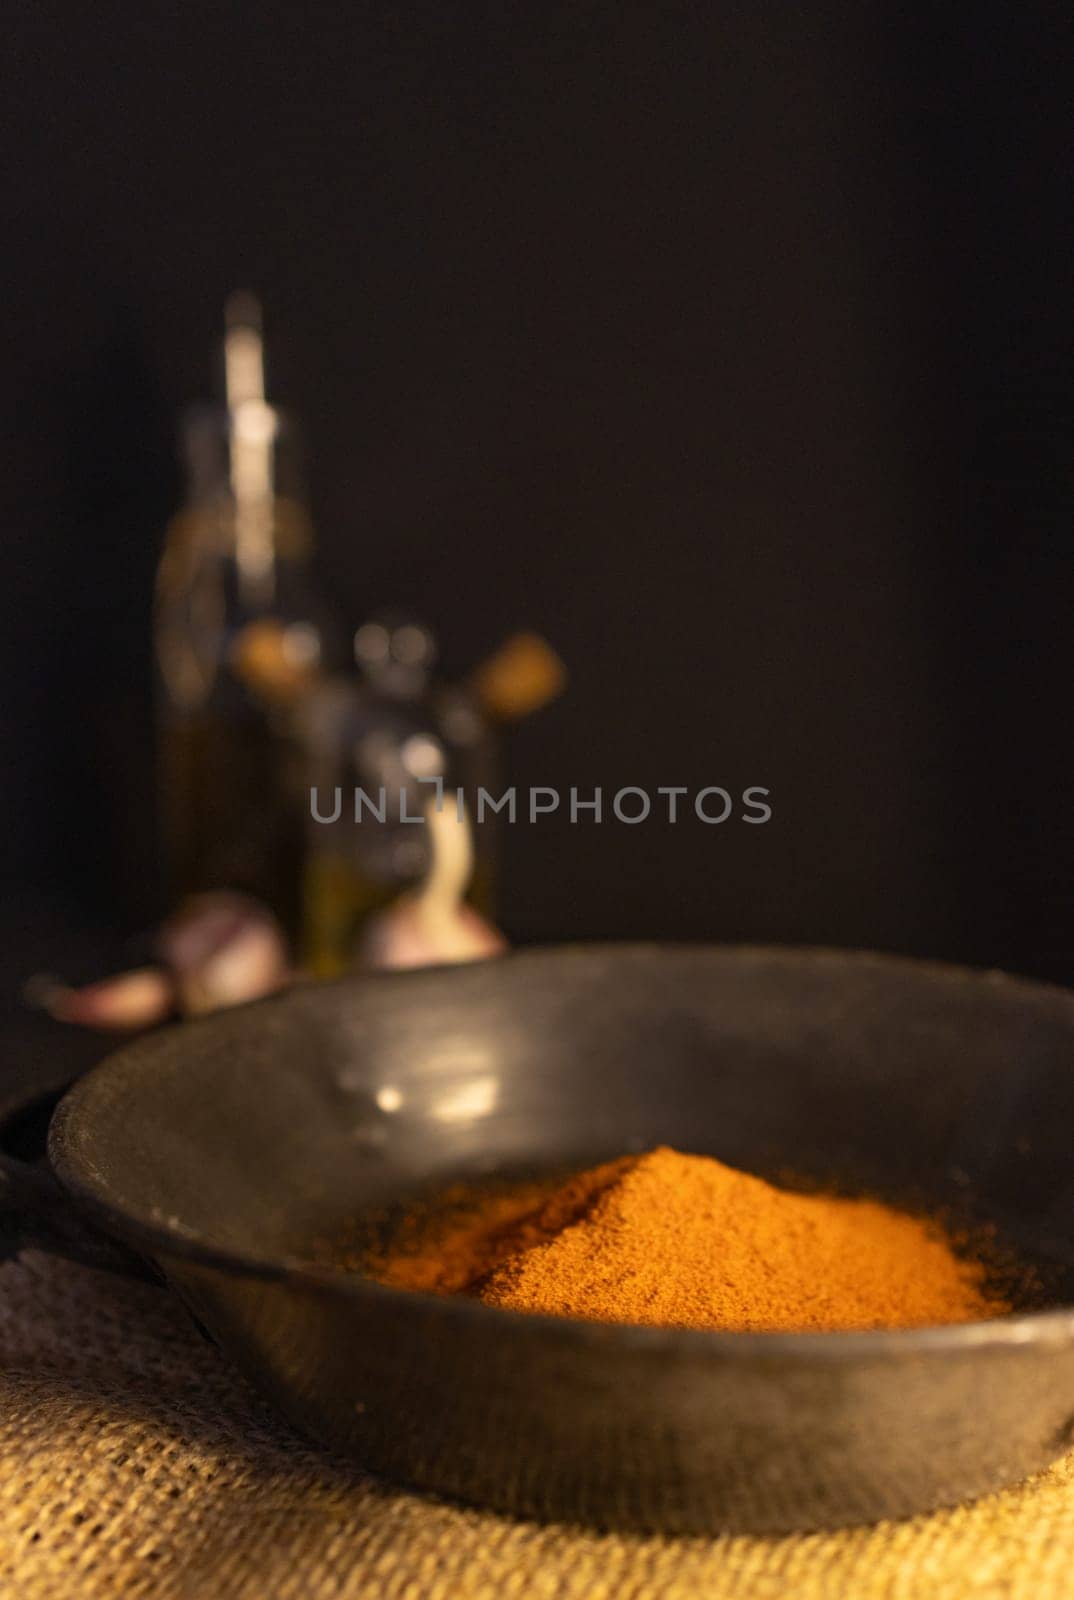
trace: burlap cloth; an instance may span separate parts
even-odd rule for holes
[[[0,1268],[0,1595],[9,1600],[66,1600],[70,1597],[193,1597],[208,1600],[316,1600],[330,1596],[382,1600],[503,1600],[530,1595],[558,1600],[646,1600],[650,1597],[888,1597],[1008,1596],[1039,1600],[1074,1594],[1074,1455],[1028,1485],[967,1507],[901,1524],[782,1539],[669,1540],[615,1536],[514,1522],[393,1490],[305,1446],[279,1422],[193,1327],[167,1292],[33,1254]]]

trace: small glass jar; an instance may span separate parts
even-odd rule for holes
[[[479,790],[492,793],[497,780],[496,743],[489,724],[467,691],[434,678],[435,642],[429,630],[410,617],[394,616],[370,620],[355,634],[355,672],[323,681],[304,704],[306,760],[310,785],[305,862],[302,953],[305,966],[317,976],[334,976],[350,967],[367,918],[422,881],[430,866],[428,831],[423,824],[430,804],[458,807],[461,790],[475,861],[467,901],[489,918],[494,912],[494,816],[478,812]]]

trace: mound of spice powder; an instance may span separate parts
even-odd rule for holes
[[[959,1255],[940,1226],[873,1201],[787,1191],[711,1158],[659,1148],[641,1156],[621,1158],[578,1175],[539,1200],[532,1191],[497,1197],[422,1227],[371,1270],[384,1281],[407,1287],[471,1295],[497,1307],[600,1321],[708,1329],[812,1331],[907,1327],[961,1322],[1004,1313],[1010,1306],[988,1291],[982,1264]]]

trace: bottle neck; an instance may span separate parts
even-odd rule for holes
[[[189,414],[183,429],[188,488],[186,509],[179,520],[187,526],[191,544],[234,566],[239,605],[248,614],[260,614],[278,605],[281,570],[301,568],[307,563],[312,547],[312,529],[302,496],[294,430],[287,416],[254,396],[227,407],[201,407]]]

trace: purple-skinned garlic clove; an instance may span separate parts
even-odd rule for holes
[[[187,1015],[198,1015],[250,1001],[274,993],[287,983],[291,975],[285,936],[274,916],[260,903],[249,896],[223,891],[192,897],[163,925],[158,939],[161,956],[173,974],[181,1010]]]
[[[58,980],[33,979],[27,987],[27,999],[60,1022],[109,1031],[133,1031],[151,1026],[165,1019],[174,1009],[176,998],[175,986],[170,975],[159,968],[145,968],[122,973],[82,987],[71,987]]]

